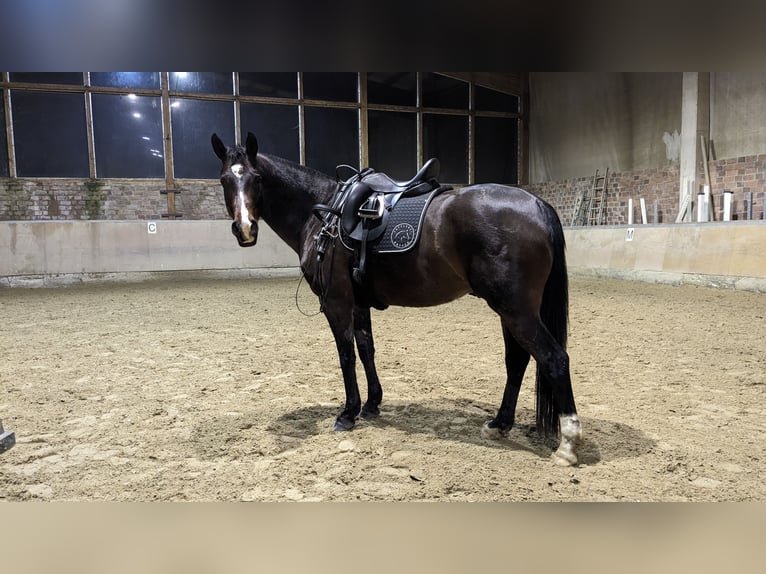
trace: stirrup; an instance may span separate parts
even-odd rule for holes
[[[385,202],[383,201],[382,194],[377,193],[370,196],[358,210],[357,214],[360,218],[367,219],[377,219],[381,218],[385,209]]]

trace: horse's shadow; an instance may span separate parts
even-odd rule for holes
[[[534,413],[531,409],[517,408],[516,424],[507,437],[501,440],[489,440],[481,437],[480,432],[482,425],[494,416],[494,406],[467,400],[453,400],[440,407],[430,407],[418,403],[388,402],[381,409],[381,416],[370,421],[360,420],[356,428],[375,427],[382,429],[394,428],[409,434],[422,434],[434,436],[441,439],[471,444],[484,448],[515,450],[525,450],[546,458],[558,445],[558,438],[541,437],[534,428]],[[584,442],[579,451],[580,463],[589,465],[614,459],[640,456],[650,451],[656,443],[643,432],[626,424],[589,417],[581,417],[584,431]],[[291,437],[297,441],[329,432],[339,410],[338,406],[317,405],[298,408],[284,414],[267,425],[266,431],[282,437]]]

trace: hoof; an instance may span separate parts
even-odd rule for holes
[[[564,467],[573,466],[577,465],[578,461],[577,456],[570,452],[565,452],[560,449],[551,454],[551,458],[554,464]]]
[[[551,456],[554,463],[560,466],[574,466],[578,463],[577,451],[583,442],[582,437],[582,429],[580,421],[576,414],[560,416],[561,441],[559,447]]]
[[[333,427],[334,431],[349,431],[353,429],[355,425],[355,421],[350,421],[346,419],[338,418],[335,422]]]
[[[371,420],[376,418],[379,416],[380,412],[378,408],[368,408],[364,407],[360,413],[359,418],[366,420]]]
[[[503,438],[507,438],[509,431],[508,429],[504,430],[498,427],[490,427],[489,423],[485,423],[481,430],[481,436],[486,439],[493,440],[499,440]]]

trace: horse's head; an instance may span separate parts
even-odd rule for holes
[[[227,147],[216,134],[212,134],[211,141],[214,152],[222,162],[221,176],[220,180],[223,188],[226,208],[233,220],[232,231],[241,247],[247,247],[255,245],[257,241],[258,231],[259,207],[261,202],[261,177],[255,170],[258,147],[257,139],[252,133],[248,133],[245,147],[237,145]]]

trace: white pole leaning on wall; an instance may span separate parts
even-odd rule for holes
[[[697,213],[697,222],[708,222],[708,205],[707,198],[704,192],[698,192]]]
[[[733,192],[729,190],[724,190],[723,218],[724,221],[731,221],[731,214],[732,200]]]
[[[628,198],[628,225],[633,225],[633,200],[632,198]]]

